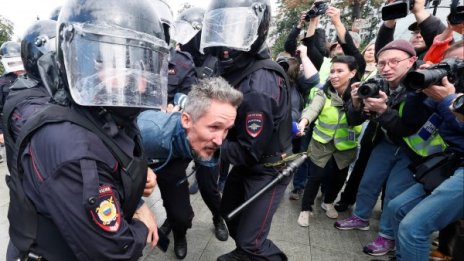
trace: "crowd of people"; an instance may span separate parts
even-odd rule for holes
[[[173,231],[175,257],[182,260],[188,255],[187,233],[194,217],[189,194],[198,189],[212,216],[215,237],[221,241],[234,239],[236,248],[218,257],[218,261],[241,260],[288,260],[287,255],[268,238],[273,218],[291,182],[289,200],[301,200],[301,211],[296,222],[301,228],[313,225],[315,198],[322,191],[321,207],[329,219],[338,219],[340,212],[352,210],[351,216],[337,221],[326,229],[369,230],[369,220],[380,195],[382,207],[378,236],[359,250],[371,256],[382,256],[394,251],[393,260],[446,260],[464,258],[456,245],[464,211],[464,42],[452,36],[464,34],[464,17],[459,1],[452,1],[447,25],[426,10],[424,0],[416,0],[411,9],[416,21],[407,28],[411,31],[411,39],[394,39],[395,26],[401,19],[383,21],[374,41],[364,44],[357,33],[348,30],[342,22],[340,9],[329,4],[324,11],[310,17],[304,11],[286,38],[284,51],[274,56],[266,42],[271,21],[270,0],[212,1],[207,9],[190,7],[174,18],[168,3],[163,0],[115,0],[110,6],[98,0],[68,0],[54,11],[48,20],[37,20],[25,33],[20,44],[10,41],[0,46],[0,56],[6,72],[0,79],[2,115],[0,143],[5,144],[9,174],[6,179],[10,191],[8,260],[139,260],[146,245],[167,251],[166,235]],[[157,219],[143,198],[151,195],[157,185],[160,191],[167,217],[163,224],[157,224]],[[335,29],[336,41],[329,42],[319,24],[321,15],[327,16]],[[280,175],[298,154],[309,156],[292,175]],[[434,231],[439,231],[439,249],[429,253],[429,238]],[[186,171],[192,163],[196,179],[190,188]],[[255,198],[259,190],[274,181],[279,176],[278,182]],[[246,202],[247,206],[232,218],[227,216]]]

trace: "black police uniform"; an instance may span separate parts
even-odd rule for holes
[[[191,89],[192,85],[197,83],[197,79],[195,71],[195,66],[192,58],[189,53],[172,49],[171,52],[171,59],[169,63],[168,80],[168,104],[173,104],[174,96],[177,93],[182,93],[187,94]]]
[[[234,166],[228,176],[223,192],[221,211],[224,216],[228,214],[242,203],[275,178],[280,168],[265,167],[264,163],[276,162],[285,154],[291,153],[291,117],[289,95],[284,78],[272,70],[260,69],[250,74],[235,87],[243,93],[244,99],[238,109],[234,127],[230,130],[226,140],[221,147],[222,156]],[[268,237],[273,216],[283,196],[291,177],[286,177],[282,181],[266,192],[241,212],[238,216],[227,222],[230,234],[234,239],[238,248],[245,252],[253,260],[287,260],[286,256]],[[230,76],[223,75],[230,82],[234,82]],[[241,71],[246,75],[247,69]]]
[[[10,90],[9,88],[12,86],[18,77],[16,73],[11,72],[6,74],[1,77],[0,78],[0,92],[1,90],[0,99],[0,113],[3,112],[3,107],[5,103]],[[0,133],[3,133],[3,121],[0,117]],[[0,115],[3,117],[2,113]]]
[[[4,136],[8,167],[11,172],[11,168],[13,157],[14,145],[22,127],[29,118],[37,112],[41,110],[46,103],[50,100],[50,95],[43,85],[25,76],[20,76],[13,86],[11,86],[10,92],[6,99],[3,109],[3,115],[5,122],[3,122],[4,130]],[[29,85],[35,85],[30,88]]]
[[[32,201],[41,219],[46,220],[55,233],[49,231],[42,242],[39,235],[37,251],[47,259],[53,259],[42,253],[61,251],[58,255],[65,256],[67,260],[114,260],[119,259],[136,260],[142,255],[142,251],[146,244],[148,229],[141,221],[124,216],[123,208],[124,196],[124,188],[121,179],[123,170],[113,154],[96,134],[78,125],[66,121],[59,123],[47,124],[36,131],[21,156],[21,163],[24,170],[23,186],[28,198]],[[139,134],[135,123],[129,123],[123,127],[117,124],[109,114],[101,114],[96,110],[91,112],[94,120],[117,145],[128,155],[132,155],[139,149],[135,140]],[[71,111],[76,113],[78,106],[72,106]],[[61,249],[42,249],[47,247],[54,246]]]

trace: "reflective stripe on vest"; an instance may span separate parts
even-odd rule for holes
[[[340,108],[331,105],[332,101],[327,97],[324,106],[315,123],[315,127],[313,131],[313,138],[317,141],[325,144],[333,140],[336,148],[340,151],[356,148],[358,144],[357,138],[361,132],[362,126],[360,125],[353,127],[349,127],[347,123],[346,116],[345,112],[340,111]]]
[[[434,113],[433,113],[420,129],[419,129],[417,133],[407,137],[403,137],[403,139],[410,149],[414,151],[418,155],[425,157],[436,153],[443,152],[447,147],[446,143],[438,133],[438,126],[441,122],[440,116]],[[403,110],[405,103],[404,101],[400,104],[399,113],[400,117],[404,116],[403,115]]]

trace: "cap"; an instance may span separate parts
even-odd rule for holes
[[[420,31],[420,27],[419,27],[417,22],[412,23],[410,26],[409,24],[408,30],[413,32]]]
[[[416,53],[414,48],[411,44],[411,43],[403,39],[399,39],[391,42],[385,46],[381,49],[379,51],[377,54],[377,58],[383,51],[390,50],[400,50],[405,52],[412,56],[416,56]]]

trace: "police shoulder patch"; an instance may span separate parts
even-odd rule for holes
[[[90,214],[94,222],[102,229],[109,232],[117,232],[120,226],[121,220],[121,213],[119,203],[113,192],[111,185],[103,185],[99,187],[99,194],[98,198],[95,203],[95,207],[90,210]]]
[[[246,116],[246,131],[251,137],[256,138],[262,132],[263,128],[264,120],[264,116],[262,112],[248,112]]]

